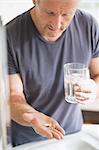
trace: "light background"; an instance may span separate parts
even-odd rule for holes
[[[9,21],[18,15],[24,12],[29,9],[33,6],[32,0],[0,0],[0,15],[2,18],[3,24],[7,23]]]
[[[9,21],[18,15],[24,12],[29,9],[33,6],[32,0],[0,0],[0,15],[2,18],[3,24],[7,23]],[[95,17],[96,17],[96,18],[99,23],[99,0],[78,0],[80,1],[80,5],[79,7],[89,12]]]

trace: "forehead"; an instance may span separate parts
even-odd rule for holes
[[[45,8],[49,10],[59,10],[63,11],[75,8],[77,5],[78,0],[39,0],[39,4],[40,8]]]

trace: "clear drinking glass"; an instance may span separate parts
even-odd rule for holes
[[[64,65],[64,80],[65,96],[65,100],[70,103],[78,103],[74,100],[76,99],[75,96],[74,91],[74,87],[77,82],[80,82],[81,79],[85,79],[89,78],[89,70],[87,66],[86,68],[86,65],[79,63],[68,63]]]

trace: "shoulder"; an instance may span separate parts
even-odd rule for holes
[[[30,10],[27,11],[19,15],[5,25],[6,29],[6,31],[12,34],[13,33],[20,31],[26,23],[27,22],[28,22],[29,15],[30,13],[29,14]]]
[[[88,18],[92,17],[92,15],[86,11],[78,9],[77,8],[75,15],[79,17],[84,17],[84,18],[88,17]]]
[[[97,20],[93,17],[93,15],[83,10],[77,9],[77,10],[75,14],[75,19],[79,21],[80,22],[82,22],[82,25],[86,25],[84,24],[91,25],[98,25],[98,24]]]

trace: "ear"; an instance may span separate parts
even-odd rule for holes
[[[39,0],[33,0],[34,5],[36,5],[36,3],[39,3]]]
[[[33,0],[33,2],[34,6],[36,2],[34,1],[36,0]]]

